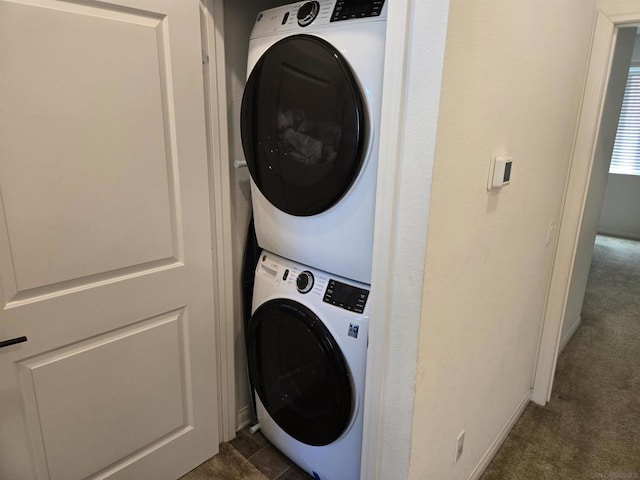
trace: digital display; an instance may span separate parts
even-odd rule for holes
[[[375,3],[382,3],[380,2],[375,2],[371,0],[339,0],[339,2],[343,4],[347,7],[350,8],[355,7],[370,6],[374,4]]]
[[[368,297],[369,291],[364,289],[345,284],[341,282],[331,279],[327,287],[323,300],[325,302],[356,313],[363,313],[366,302]]]
[[[343,20],[354,19],[368,17],[379,16],[381,12],[384,0],[337,0],[331,19],[331,22]]]

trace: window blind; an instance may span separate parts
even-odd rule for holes
[[[609,170],[609,173],[632,175],[640,175],[640,66],[633,66],[630,68],[621,111]]]

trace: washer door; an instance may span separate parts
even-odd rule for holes
[[[329,444],[339,438],[349,425],[353,408],[352,382],[342,353],[335,340],[319,318],[305,306],[292,300],[278,299],[266,302],[256,310],[249,322],[247,336],[248,363],[251,380],[262,403],[273,420],[289,435],[299,441],[309,445],[320,446]]]
[[[243,96],[241,115],[242,144],[250,173],[255,184],[269,202],[282,211],[295,216],[311,216],[327,210],[339,201],[355,180],[364,160],[365,132],[363,99],[353,74],[345,59],[331,44],[317,37],[306,35],[294,35],[277,42],[264,53],[251,72]]]

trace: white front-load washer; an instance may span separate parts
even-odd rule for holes
[[[250,38],[248,62],[248,78],[243,97],[241,115],[242,143],[251,178],[252,202],[257,239],[262,248],[295,261],[366,283],[370,283],[379,133],[386,23],[386,6],[384,0],[320,0],[300,2],[265,11],[258,15]]]
[[[362,439],[363,411],[368,333],[368,285],[356,282],[303,265],[264,251],[256,269],[253,302],[253,313],[246,330],[248,364],[251,381],[255,388],[257,416],[262,432],[281,451],[317,480],[359,480]]]

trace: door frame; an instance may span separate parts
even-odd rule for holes
[[[618,28],[640,23],[640,6],[632,0],[618,1],[602,0],[597,15],[583,98],[566,186],[556,250],[549,288],[539,347],[538,359],[534,375],[532,400],[541,405],[545,405],[550,399],[560,345],[562,329],[572,279],[572,275],[594,161],[596,145],[611,67]]]
[[[361,480],[380,480],[390,478],[408,478],[412,445],[413,417],[423,290],[432,171],[434,158],[450,0],[392,0],[393,8],[388,8],[379,149],[379,158],[388,160],[378,162],[370,307],[370,322],[364,408]],[[428,45],[426,55],[424,49],[411,48],[416,45]]]
[[[233,246],[232,207],[230,158],[229,154],[225,55],[224,46],[224,17],[223,0],[200,0],[204,90],[207,133],[207,153],[208,161],[212,233],[211,244],[214,267],[214,292],[216,315],[216,343],[218,363],[219,427],[219,438],[221,442],[232,440],[236,434],[236,383],[234,323],[234,297],[240,294],[233,280]]]

